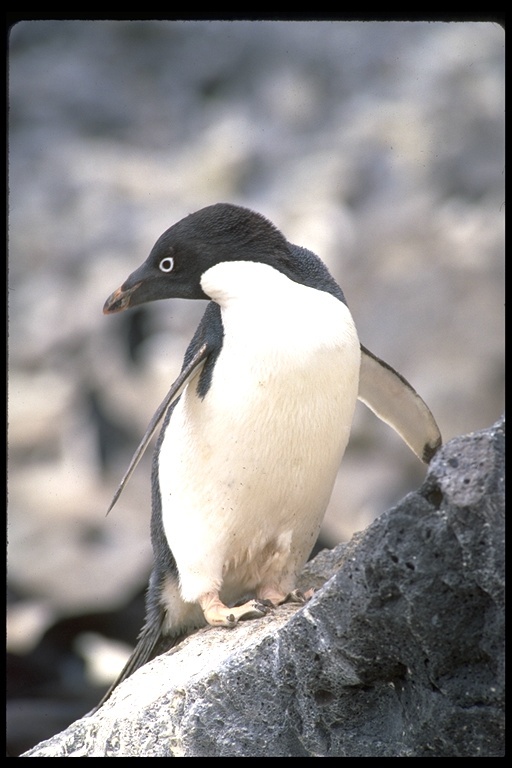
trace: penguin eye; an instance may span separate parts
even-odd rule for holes
[[[159,268],[162,272],[167,273],[171,272],[173,270],[174,264],[174,259],[171,257],[165,257],[160,261]]]

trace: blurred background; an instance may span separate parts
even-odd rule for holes
[[[504,30],[495,23],[26,21],[12,28],[9,43],[9,130],[8,617],[8,746],[12,757],[63,728],[94,706],[132,647],[143,620],[143,596],[150,569],[150,450],[108,518],[104,514],[147,424],[180,369],[183,354],[206,304],[169,300],[111,317],[102,316],[103,301],[147,256],[158,235],[188,213],[221,200],[243,205],[265,214],[291,241],[317,252],[341,284],[364,345],[402,373],[425,399],[438,421],[444,440],[490,426],[502,413],[504,400]],[[398,437],[359,403],[351,440],[326,517],[321,543],[328,547],[346,539],[423,482],[425,469]]]

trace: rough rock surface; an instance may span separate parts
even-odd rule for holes
[[[435,456],[423,485],[346,544],[322,553],[305,568],[304,582],[318,586],[328,579],[305,607],[285,606],[264,619],[239,625],[234,631],[206,628],[134,674],[94,716],[79,720],[63,732],[23,754],[30,757],[161,756],[498,756],[504,753],[504,419],[488,429],[453,439]]]

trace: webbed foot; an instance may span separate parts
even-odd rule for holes
[[[257,592],[260,602],[271,607],[276,607],[280,605],[292,602],[303,604],[309,600],[314,595],[314,590],[310,589],[305,592],[296,589],[288,593],[285,593],[272,587],[264,587]]]
[[[300,590],[296,589],[287,594],[285,598],[282,602],[285,603],[292,602],[304,604],[312,597],[314,593],[314,589],[310,589],[304,592]]]
[[[217,626],[234,627],[239,621],[260,618],[268,613],[269,607],[260,600],[251,600],[239,606],[229,607],[224,604],[217,595],[208,595],[199,600],[202,609],[206,620],[211,626]]]

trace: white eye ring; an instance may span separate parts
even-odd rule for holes
[[[161,260],[161,261],[159,265],[159,269],[164,273],[168,273],[172,271],[174,267],[174,259],[171,257],[166,257]]]

